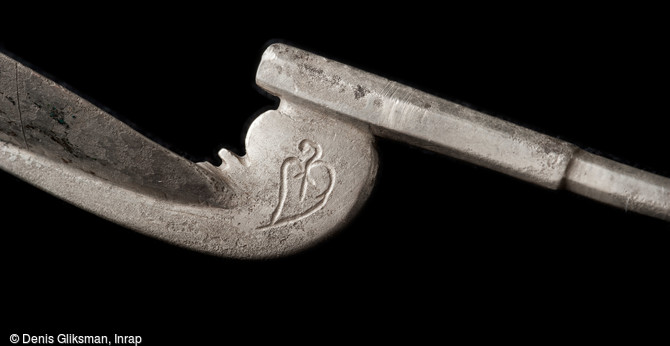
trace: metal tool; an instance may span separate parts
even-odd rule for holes
[[[246,138],[246,155],[240,157],[224,149],[218,152],[224,163],[218,167],[206,162],[193,163],[156,144],[82,98],[6,56],[0,54],[0,168],[75,205],[124,226],[187,248],[227,257],[260,258],[290,254],[318,242],[348,222],[370,195],[378,166],[373,136],[387,137],[471,162],[550,189],[565,189],[623,209],[670,221],[670,180],[584,151],[577,146],[484,114],[357,69],[287,45],[273,43],[263,54],[256,76],[257,85],[282,99],[278,108],[259,115],[250,126]]]

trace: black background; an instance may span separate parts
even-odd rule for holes
[[[243,261],[218,258],[169,245],[95,217],[0,171],[0,228],[3,238],[4,313],[9,321],[7,333],[136,334],[149,342],[195,344],[209,340],[305,337],[304,331],[317,331],[314,342],[363,330],[374,339],[382,335],[450,339],[457,334],[480,336],[526,335],[532,329],[552,338],[595,327],[596,322],[611,326],[624,325],[666,305],[669,223],[609,207],[566,192],[546,190],[476,166],[379,138],[380,169],[374,191],[359,215],[343,230],[329,241],[289,258],[264,261]],[[263,50],[270,42],[285,42],[574,143],[611,158],[670,177],[667,100],[669,69],[662,24],[646,17],[652,12],[563,11],[538,10],[532,16],[463,10],[422,8],[391,13],[318,10],[287,16],[274,8],[259,6],[257,12],[243,13],[230,9],[107,11],[85,15],[25,17],[1,34],[0,49],[84,96],[156,141],[191,160],[217,162],[216,151],[223,146],[242,154],[245,128],[259,112],[277,105],[253,84],[256,68]],[[28,34],[21,25],[38,29]],[[663,320],[652,319],[650,329]]]

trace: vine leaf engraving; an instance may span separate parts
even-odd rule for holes
[[[308,139],[304,139],[298,143],[299,156],[292,156],[285,159],[282,164],[280,171],[280,182],[277,206],[271,216],[269,223],[258,229],[262,229],[289,224],[308,217],[324,207],[330,198],[335,184],[336,173],[333,167],[321,159],[322,149],[320,145]]]

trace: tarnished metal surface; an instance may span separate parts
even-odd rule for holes
[[[207,163],[195,164],[172,153],[147,139],[93,105],[7,57],[2,56],[2,92],[7,95],[1,109],[3,140],[0,144],[0,168],[82,208],[125,226],[173,243],[209,253],[234,257],[271,257],[294,252],[316,242],[344,224],[368,196],[375,176],[377,164],[371,136],[363,127],[344,122],[288,101],[256,118],[246,134],[246,156],[240,158],[224,150],[220,152],[223,162],[220,168]]]
[[[178,156],[153,142],[85,100],[0,53],[0,134],[1,141],[36,156],[40,156],[73,169],[78,173],[160,199],[170,200],[179,203],[193,203],[221,207],[227,206],[230,201],[230,193],[223,183],[191,162]]]
[[[325,113],[338,115],[344,119],[353,119],[369,126],[374,134],[409,143],[440,153],[452,156],[552,189],[565,188],[591,198],[631,211],[670,220],[670,179],[647,172],[590,154],[569,143],[522,127],[365,72],[285,45],[276,45],[268,48],[259,68],[259,85],[284,98],[301,100],[318,108]]]
[[[370,194],[377,168],[377,157],[373,147],[373,135],[388,137],[475,163],[550,189],[565,188],[606,203],[666,220],[670,219],[670,180],[587,153],[571,144],[498,119],[371,74],[286,45],[274,44],[264,52],[257,74],[258,85],[281,98],[280,108],[261,114],[250,126],[246,139],[246,155],[239,157],[225,150],[219,153],[224,162],[219,168],[208,163],[195,164],[154,143],[93,105],[11,59],[0,54],[0,168],[91,212],[143,233],[197,250],[224,256],[246,258],[272,257],[292,253],[317,242],[346,223]]]
[[[565,175],[565,188],[576,193],[613,206],[670,221],[670,179],[643,171],[599,156],[580,150],[575,154]]]
[[[283,98],[302,100],[330,114],[338,114],[343,118],[356,120],[368,125],[374,134],[402,141],[444,154],[454,156],[550,188],[555,188],[559,186],[570,158],[576,147],[570,144],[481,113],[375,75],[284,45],[276,45],[268,48],[259,68],[258,84]]]

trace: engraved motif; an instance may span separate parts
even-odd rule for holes
[[[265,229],[271,227],[289,224],[308,217],[324,207],[328,201],[334,188],[336,173],[333,167],[321,159],[322,151],[321,145],[305,138],[297,145],[301,155],[286,158],[282,164],[280,171],[280,181],[278,201],[277,205],[271,216],[270,222],[258,229]],[[316,178],[314,171],[320,168],[321,174]]]

